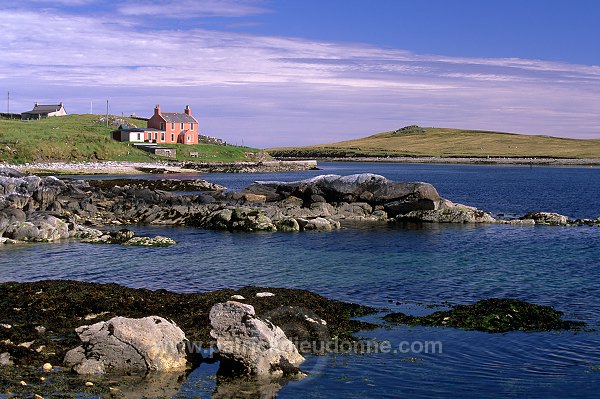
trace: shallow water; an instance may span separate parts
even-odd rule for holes
[[[205,231],[187,228],[134,226],[139,234],[163,234],[178,240],[176,247],[151,249],[88,245],[74,242],[6,247],[0,253],[0,281],[63,278],[97,282],[116,282],[127,286],[193,292],[248,285],[305,288],[333,298],[395,310],[418,309],[420,304],[469,303],[488,297],[512,297],[555,307],[565,313],[565,318],[587,322],[591,330],[600,328],[600,229],[590,227],[405,225],[401,226],[362,225],[331,232],[252,234]],[[600,364],[600,334],[595,331],[491,334],[453,329],[393,326],[360,334],[390,344],[396,353],[342,354],[309,358],[304,367],[314,373],[304,381],[287,383],[278,393],[281,398],[312,397],[430,397],[434,396],[493,397],[598,397],[600,373],[592,368]],[[600,170],[596,168],[385,164],[322,164],[323,171],[252,175],[232,174],[201,175],[205,178],[237,190],[256,180],[296,180],[324,173],[348,174],[362,172],[378,173],[395,180],[432,182],[444,197],[497,213],[520,214],[530,211],[554,211],[574,217],[600,217]],[[204,365],[192,373],[179,392],[182,397],[209,396],[214,388],[214,365]],[[422,344],[428,341],[442,342],[442,353],[402,352],[397,347],[402,342]]]

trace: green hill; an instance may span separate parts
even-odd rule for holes
[[[537,136],[485,131],[442,128],[423,128],[416,126],[409,126],[395,131],[377,134],[364,138],[328,144],[299,147],[273,148],[266,151],[274,157],[302,157],[313,158],[336,157],[346,158],[357,157],[503,157],[517,158],[524,157],[551,158],[600,158],[600,139],[585,140],[560,138],[547,136]]]
[[[113,141],[110,137],[110,132],[115,129],[99,122],[100,115],[85,114],[46,118],[38,121],[27,121],[0,119],[0,160],[12,164],[19,164],[31,162],[73,162],[96,161],[125,161],[148,162],[169,159],[155,156],[135,148],[130,143]],[[223,146],[208,144],[168,146],[177,148],[177,160],[229,162],[252,160],[261,150],[251,148],[234,146]],[[138,119],[122,118],[140,127],[146,127],[146,122]],[[199,158],[191,158],[189,152],[198,152]]]

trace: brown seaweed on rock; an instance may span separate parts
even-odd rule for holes
[[[203,293],[175,293],[164,290],[135,289],[113,284],[102,284],[65,280],[53,280],[27,283],[6,282],[0,284],[0,353],[8,352],[16,365],[40,365],[46,362],[61,364],[66,352],[80,344],[74,330],[79,326],[91,324],[118,316],[137,318],[154,315],[173,320],[185,333],[188,340],[206,346],[214,341],[210,336],[209,311],[214,304],[230,300],[233,295],[240,295],[247,299],[240,301],[254,306],[257,316],[279,314],[281,326],[298,324],[284,319],[297,317],[292,311],[277,312],[277,309],[300,308],[309,309],[327,322],[330,334],[341,339],[354,339],[351,333],[376,326],[350,318],[371,313],[376,309],[325,298],[309,291],[296,289],[245,287],[238,290],[226,289]],[[256,293],[269,290],[274,296],[257,298]],[[292,339],[296,338],[297,332],[291,330],[286,332]]]

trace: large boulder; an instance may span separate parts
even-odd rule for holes
[[[51,215],[39,214],[34,214],[26,221],[22,221],[22,211],[18,210],[7,210],[10,215],[5,220],[9,220],[9,223],[0,222],[0,231],[5,237],[19,241],[36,241],[49,242],[70,237],[69,225],[64,221]],[[0,218],[8,213],[6,212],[1,212]]]
[[[107,321],[77,328],[76,332],[81,340],[82,345],[68,352],[64,360],[65,365],[79,374],[102,374],[110,372],[121,373],[145,373],[149,371],[181,371],[186,369],[185,335],[182,330],[173,323],[156,315],[138,319],[116,317]]]
[[[299,373],[297,368],[304,360],[297,350],[295,346],[286,336],[282,329],[276,326],[269,321],[257,318],[253,306],[234,301],[215,304],[210,311],[210,320],[212,328],[211,336],[217,340],[217,346],[221,360],[221,367],[220,371],[222,374],[241,373],[252,375],[291,375]]]
[[[281,201],[293,196],[302,200],[305,205],[317,202],[338,203],[365,203],[371,206],[382,205],[387,213],[393,216],[415,210],[436,210],[441,199],[435,188],[431,184],[419,182],[396,182],[379,175],[365,173],[347,176],[331,175],[322,175],[309,179],[295,182],[261,181],[256,182],[244,190],[244,193],[264,196],[268,202]]]

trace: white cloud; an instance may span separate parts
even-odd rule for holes
[[[157,16],[169,18],[217,17],[241,17],[261,14],[269,11],[265,8],[261,7],[261,1],[243,0],[156,0],[144,1],[137,0],[125,2],[117,6],[117,11],[123,15],[132,16]]]
[[[595,83],[600,77],[600,67],[521,59],[478,59],[415,54],[405,51],[370,46],[240,34],[207,30],[157,30],[137,24],[137,18],[92,17],[60,14],[56,12],[6,9],[0,22],[3,39],[0,43],[0,86],[15,92],[15,106],[19,106],[18,91],[22,93],[22,106],[26,108],[44,96],[70,103],[69,112],[88,112],[90,99],[111,97],[115,112],[148,114],[156,101],[177,109],[188,102],[202,116],[205,128],[232,141],[246,136],[245,143],[264,146],[328,141],[360,136],[413,123],[427,125],[490,129],[530,133],[586,137],[599,136],[600,87]],[[222,8],[212,10],[222,14],[233,2],[221,1]],[[254,11],[236,11],[228,10],[230,16]],[[248,2],[247,7],[259,7],[260,3]],[[196,7],[192,13],[202,14],[202,7]]]

